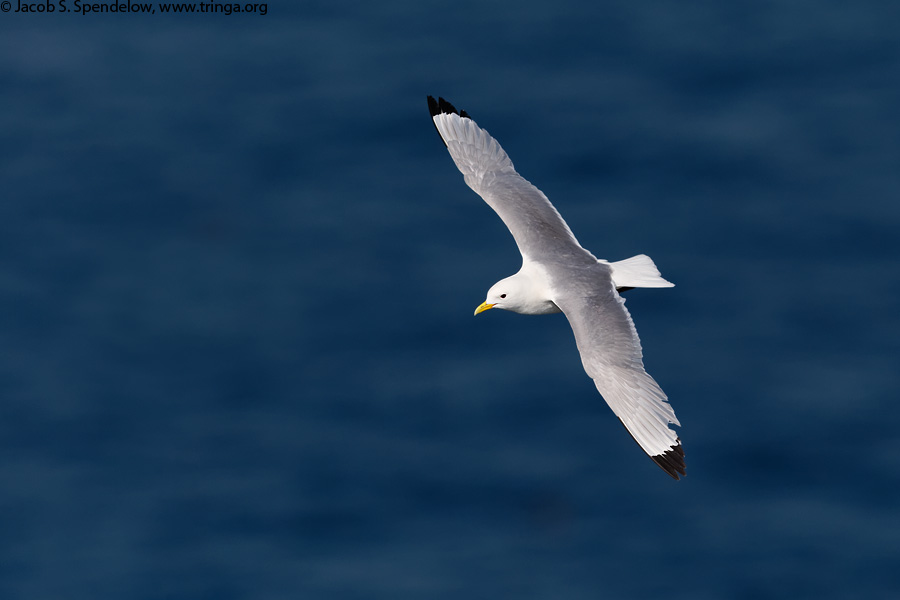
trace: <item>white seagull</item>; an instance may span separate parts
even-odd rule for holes
[[[563,219],[544,194],[515,171],[512,162],[496,140],[464,111],[458,111],[448,101],[428,96],[428,104],[434,124],[465,181],[500,217],[512,233],[523,259],[522,267],[517,273],[494,284],[475,314],[495,308],[531,315],[563,312],[571,325],[584,368],[607,403],[642,449],[667,473],[676,480],[685,473],[684,453],[679,438],[669,424],[680,425],[662,389],[644,369],[640,341],[629,313],[619,292],[638,287],[649,288],[673,287],[671,283],[662,278],[653,261],[646,254],[615,262],[599,260],[580,245]]]

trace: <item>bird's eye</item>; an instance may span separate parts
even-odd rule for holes
[[[504,293],[499,296],[501,299],[506,298],[507,295]]]

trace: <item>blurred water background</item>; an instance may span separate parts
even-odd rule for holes
[[[334,1],[269,4],[266,15],[0,14],[0,597],[15,599],[498,599],[900,598],[900,316],[900,6],[896,2],[518,1],[452,3]],[[681,421],[689,477],[676,483],[650,462],[623,430],[584,374],[564,317],[528,317],[494,311],[472,318],[489,285],[519,268],[517,250],[500,220],[464,184],[430,124],[425,95],[448,97],[500,140],[522,174],[549,195],[585,246],[610,261],[646,252],[677,288],[628,293],[649,370],[667,391]]]

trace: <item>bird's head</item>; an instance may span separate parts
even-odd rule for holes
[[[536,285],[526,274],[520,272],[512,276],[502,280],[493,285],[489,290],[485,301],[475,309],[475,315],[493,308],[497,308],[523,314],[545,314],[559,311],[555,304],[547,298],[540,287]]]
[[[505,291],[498,291],[499,282],[488,292],[486,300],[476,308],[474,314],[477,315],[480,313],[493,308],[498,308],[508,310],[510,309],[506,299],[509,299],[509,293]]]

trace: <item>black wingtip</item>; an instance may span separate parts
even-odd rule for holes
[[[465,110],[458,111],[450,102],[441,97],[436,100],[430,94],[427,98],[430,113],[432,117],[441,114],[456,114],[463,118],[471,118]]]
[[[456,114],[463,118],[471,118],[464,110],[458,111],[452,104],[441,97],[435,100],[434,97],[429,95],[427,99],[430,114],[432,118],[440,114]],[[440,134],[440,130],[437,128],[437,124],[433,122],[435,128],[445,145],[447,146],[446,142]]]
[[[433,117],[440,113],[439,105],[435,98],[430,95],[426,97],[427,99],[430,115]]]
[[[441,97],[439,97],[438,102],[439,107],[442,113],[451,114],[459,114],[458,110],[448,101]]]
[[[677,444],[661,455],[651,456],[652,460],[668,474],[676,480],[680,479],[679,475],[686,476],[686,469],[684,459],[684,452],[680,442],[680,438],[676,438]]]
[[[668,450],[660,455],[650,456],[652,460],[668,474],[676,480],[680,480],[679,475],[686,476],[686,469],[684,459],[685,454],[681,445],[680,437],[676,437],[676,444]],[[637,440],[621,419],[619,420],[632,438],[637,442]]]
[[[435,121],[434,121],[433,117],[441,113],[439,102],[429,95],[427,98],[428,101],[429,111],[432,117],[432,123],[441,140],[447,148],[447,144],[440,132]]]

